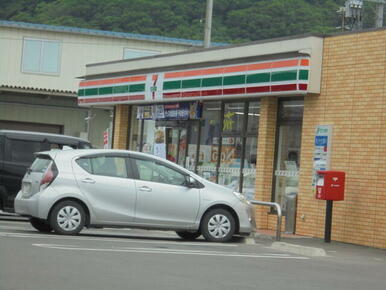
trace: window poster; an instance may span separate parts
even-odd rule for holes
[[[162,158],[166,158],[166,136],[165,127],[157,127],[154,133],[154,141],[155,139],[154,146],[154,155]]]

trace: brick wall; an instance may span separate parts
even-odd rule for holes
[[[116,107],[115,114],[114,129],[114,133],[113,148],[116,149],[127,149],[128,134],[129,118],[129,106],[127,105],[117,105]]]
[[[263,201],[271,201],[272,183],[272,178],[274,163],[275,142],[276,126],[277,98],[275,97],[264,97],[261,99],[260,110],[258,144],[256,174],[256,190],[255,199]],[[257,228],[262,229],[268,228],[268,223],[269,215],[267,214],[270,210],[269,208],[261,206],[256,206],[256,222]]]
[[[321,96],[306,96],[305,101],[302,140],[300,183],[297,216],[297,234],[323,237],[324,233],[325,201],[315,201],[313,188],[311,187],[313,147],[315,128],[317,124],[329,124],[333,125],[331,170],[340,170],[346,172],[346,186],[345,201],[335,202],[333,212],[332,240],[377,247],[386,248],[386,96],[385,92],[386,84],[385,66],[386,62],[386,29],[374,31],[328,37],[324,41],[324,47]]]

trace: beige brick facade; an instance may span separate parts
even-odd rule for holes
[[[272,183],[272,177],[274,165],[275,142],[276,128],[276,121],[277,101],[277,97],[261,97],[259,127],[257,159],[256,166],[256,192],[255,196],[256,200],[267,201],[271,201]],[[270,208],[258,206],[256,212],[256,222],[258,228],[266,229],[268,226],[269,214]]]
[[[377,247],[386,248],[386,80],[386,29],[367,32],[326,37],[324,43],[321,95],[317,96],[306,96],[304,100],[304,110],[300,172],[300,184],[298,200],[296,234],[324,237],[325,201],[315,200],[313,188],[311,184],[315,129],[317,125],[328,124],[333,126],[331,170],[346,171],[346,184],[345,201],[334,202],[333,215],[332,240]],[[270,191],[270,184],[265,184],[263,176],[269,178],[269,173],[265,170],[272,170],[272,165],[267,161],[272,159],[272,152],[266,148],[268,143],[274,143],[270,136],[266,141],[266,120],[262,119],[259,134],[258,160],[262,161],[257,174],[257,189],[256,198],[265,200],[268,196],[266,192]],[[258,226],[264,226],[267,222],[267,215],[258,209]],[[269,217],[268,226],[273,229],[274,225],[272,217]],[[265,108],[262,103],[262,117]]]
[[[129,106],[127,105],[117,105],[116,107],[115,114],[114,129],[113,148],[116,149],[127,149],[128,136],[129,118]]]

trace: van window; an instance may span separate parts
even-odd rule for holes
[[[5,138],[2,136],[0,136],[0,160],[1,162],[4,158],[4,150],[5,146],[4,141],[5,143]]]
[[[6,139],[6,156],[8,156],[9,161],[28,163],[33,163],[31,162],[35,159],[34,153],[42,150],[42,143],[34,141],[28,141],[12,139]]]

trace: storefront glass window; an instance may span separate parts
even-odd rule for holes
[[[222,133],[222,140],[221,155],[218,183],[233,188],[238,191],[241,165],[243,146],[243,140],[242,135],[244,123],[245,103],[241,102],[239,103],[226,103],[224,107]]]
[[[140,151],[140,146],[141,126],[142,121],[137,119],[137,106],[132,106],[131,112],[130,129],[130,135],[129,150]]]
[[[197,146],[198,141],[199,125],[199,121],[194,121],[196,122],[191,122],[191,124],[189,128],[188,126],[187,140],[188,144],[187,145],[187,155],[186,157],[184,167],[192,171],[196,170],[195,169],[196,164]]]
[[[302,118],[303,116],[303,101],[299,101],[283,101],[279,103],[278,135],[275,177],[275,182],[274,201],[280,203],[285,211],[285,204],[286,196],[297,195],[298,191],[300,155],[301,143]]]
[[[246,142],[245,157],[244,161],[243,176],[243,180],[242,193],[249,199],[253,199],[255,194],[255,184],[256,170],[257,148],[257,137],[247,137]]]
[[[242,192],[250,199],[254,198],[256,167],[257,141],[260,107],[260,102],[241,101],[237,102],[213,102],[202,103],[202,117],[194,117],[196,110],[190,110],[189,116],[185,115],[183,108],[187,107],[186,104],[178,103],[174,104],[170,103],[164,106],[164,113],[151,106],[141,106],[133,108],[132,127],[130,142],[130,149],[137,149],[143,152],[153,154],[167,159],[197,173],[208,180],[224,185],[238,192]],[[174,107],[183,109],[171,111]],[[141,142],[142,150],[138,147]]]
[[[220,132],[221,110],[221,102],[208,102],[204,104],[203,109],[203,113],[201,123],[200,146],[199,151],[197,173],[201,176],[211,181],[216,182],[216,178],[217,160],[218,153]]]
[[[152,154],[154,153],[155,135],[156,130],[156,125],[154,120],[145,120],[143,123],[144,128],[143,129],[142,149],[142,152]]]

